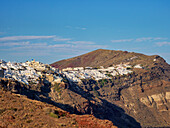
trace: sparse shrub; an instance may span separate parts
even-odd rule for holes
[[[99,82],[102,88],[106,83],[107,85],[107,79],[101,79],[103,80],[99,80]]]
[[[62,123],[58,123],[58,125],[62,127],[66,126],[66,124]]]
[[[56,114],[51,112],[49,115],[52,117],[57,118],[58,118],[60,117]]]
[[[60,83],[55,83],[54,86],[55,91],[57,91],[60,95],[61,93],[61,88],[59,87]]]
[[[64,113],[63,112],[60,116],[64,117],[65,116],[67,115]]]
[[[114,77],[110,74],[105,74],[109,77]]]
[[[76,124],[76,121],[72,121],[71,124]]]
[[[33,109],[30,109],[30,112],[33,112]]]

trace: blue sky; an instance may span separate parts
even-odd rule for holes
[[[25,62],[27,60],[35,59],[45,63],[49,63],[83,54],[100,48],[114,50],[132,51],[149,55],[153,55],[156,54],[162,56],[170,64],[170,0],[0,0],[0,59],[7,61]]]

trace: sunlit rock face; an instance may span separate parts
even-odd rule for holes
[[[167,111],[170,109],[168,108],[169,106],[168,107],[170,92],[166,92],[165,94],[163,93],[153,95],[145,97],[140,98],[140,101],[146,105],[146,106],[150,107],[154,107],[155,103],[157,108],[159,111]]]
[[[170,82],[162,82],[162,85],[160,86],[155,85],[154,87],[149,89],[147,87],[146,90],[140,91],[141,87],[134,86],[124,90],[122,90],[121,94],[121,100],[123,103],[123,108],[125,108],[125,111],[128,113],[138,121],[140,121],[141,125],[146,127],[149,126],[155,127],[158,126],[169,126],[170,122],[169,114],[170,112],[170,86],[169,88]]]

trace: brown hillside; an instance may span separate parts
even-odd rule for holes
[[[26,96],[24,96],[17,94],[12,93],[8,91],[4,91],[0,90],[0,128],[33,128],[31,127],[38,128],[59,128],[63,127],[68,128],[81,128],[85,127],[89,128],[93,127],[94,128],[106,128],[104,127],[113,128],[117,128],[115,125],[114,127],[112,122],[108,120],[103,120],[95,118],[93,115],[79,115],[71,114],[59,108],[52,105],[35,100],[28,99]]]
[[[151,66],[149,65],[153,64],[153,59],[163,60],[164,63],[164,60],[160,57],[156,55],[152,56],[148,56],[143,54],[131,52],[123,51],[109,50],[99,49],[94,51],[93,51],[86,54],[81,55],[76,57],[64,60],[63,60],[50,64],[54,67],[61,69],[68,67],[80,67],[78,66],[87,67],[85,66],[97,67],[101,66],[108,67],[113,65],[114,64],[127,63],[127,62],[131,64],[132,65],[137,64],[141,64],[144,66]]]

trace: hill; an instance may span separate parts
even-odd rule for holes
[[[108,119],[115,123],[117,126],[122,127],[129,125],[129,127],[141,127],[136,123],[139,122],[142,127],[164,127],[170,126],[169,110],[170,110],[169,96],[170,92],[170,66],[163,58],[158,55],[149,56],[142,54],[132,52],[122,51],[107,50],[99,49],[86,54],[69,59],[59,61],[52,64],[51,65],[57,68],[61,69],[69,67],[85,67],[87,66],[99,68],[100,66],[109,67],[113,65],[124,64],[132,65],[132,68],[133,73],[125,75],[120,75],[114,76],[110,79],[100,80],[97,81],[93,79],[82,80],[82,83],[74,84],[76,83],[68,83],[72,85],[68,87],[73,91],[81,95],[90,101],[90,107],[93,111],[93,113],[96,117]],[[62,101],[71,105],[76,104],[75,102],[77,100],[75,95],[74,100],[70,99],[72,102],[67,102],[66,98],[63,98],[68,94],[66,93],[61,96]],[[83,110],[80,100],[80,96],[78,102],[76,106],[80,105]],[[133,68],[136,65],[141,65],[143,68]],[[135,121],[130,120],[130,118],[136,119]],[[77,109],[82,111],[79,107]],[[87,110],[85,113],[89,113]],[[117,113],[115,116],[115,112]],[[128,122],[132,122],[129,124]]]
[[[114,65],[116,65],[122,63],[128,63],[132,65],[138,64],[142,64],[144,66],[151,66],[149,65],[153,64],[153,60],[156,59],[162,61],[164,61],[161,57],[157,55],[149,56],[143,54],[131,52],[123,51],[109,50],[100,49],[93,51],[76,57],[59,61],[51,64],[51,66],[61,69],[69,67],[84,67],[88,66],[93,67],[98,67],[102,66],[107,67]]]

